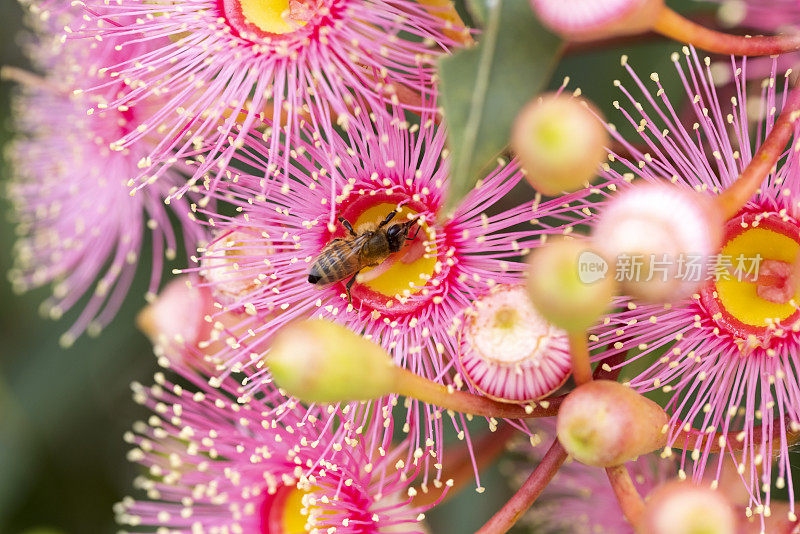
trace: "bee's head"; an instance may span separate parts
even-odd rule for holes
[[[399,251],[404,245],[411,227],[417,223],[417,219],[413,219],[408,221],[390,226],[386,231],[387,237],[389,244],[389,248],[392,253]]]

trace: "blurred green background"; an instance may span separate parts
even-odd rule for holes
[[[13,294],[5,276],[10,266],[14,228],[8,223],[9,205],[2,199],[3,224],[0,224],[0,270],[3,274],[0,284],[0,532],[14,534],[35,528],[49,528],[66,533],[114,532],[111,505],[122,497],[133,475],[133,467],[124,458],[126,448],[121,435],[141,413],[136,410],[130,399],[128,384],[133,380],[147,380],[152,371],[153,361],[148,343],[133,327],[133,317],[143,302],[146,281],[139,277],[128,302],[113,325],[97,339],[83,338],[66,352],[58,346],[59,335],[66,329],[73,313],[59,324],[38,316],[38,305],[48,294],[47,289],[20,296]],[[26,67],[18,46],[23,13],[15,0],[0,0],[0,64]],[[10,134],[9,101],[12,86],[5,81],[0,86],[0,144],[4,145]],[[4,189],[11,173],[5,162],[0,168],[0,183]]]
[[[148,342],[132,325],[136,313],[143,305],[148,273],[140,271],[126,303],[112,325],[96,339],[83,337],[68,351],[58,347],[58,338],[75,316],[73,312],[57,323],[38,316],[38,304],[48,295],[47,289],[14,296],[4,275],[0,280],[0,533],[100,533],[115,531],[111,506],[127,493],[136,468],[125,460],[126,447],[121,436],[136,419],[147,415],[129,399],[129,382],[136,380],[148,383],[156,365]],[[679,46],[659,39],[640,45],[586,51],[566,58],[553,79],[556,86],[569,73],[572,88],[578,86],[605,111],[608,117],[620,122],[610,103],[620,95],[611,82],[622,75],[618,58],[624,49],[645,78],[651,71],[671,72],[669,54]],[[481,477],[487,491],[480,495],[469,489],[428,515],[434,533],[474,532],[506,499],[510,492],[495,466]],[[0,64],[27,67],[18,45],[23,13],[14,0],[0,0]],[[7,223],[9,207],[5,200],[0,200],[4,224],[0,224],[0,272],[6,273],[10,266],[14,227]],[[0,83],[0,145],[4,145],[11,134],[9,103],[12,85],[6,82]],[[710,7],[686,0],[669,4],[681,10]],[[668,93],[677,94],[675,76],[661,76]],[[5,187],[10,175],[7,163],[0,166],[0,187]],[[476,424],[479,433],[486,427]]]

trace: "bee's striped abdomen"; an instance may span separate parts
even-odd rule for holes
[[[360,235],[357,239],[349,240],[336,240],[327,245],[311,265],[309,272],[309,282],[318,285],[327,285],[344,279],[355,274],[361,268],[358,251],[362,245],[362,239]]]

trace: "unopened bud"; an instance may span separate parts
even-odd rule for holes
[[[666,184],[641,183],[628,188],[611,201],[600,214],[593,233],[594,245],[604,257],[614,262],[615,276],[621,283],[623,292],[635,298],[654,303],[670,302],[688,297],[705,282],[711,256],[717,252],[721,243],[723,224],[721,213],[708,197],[696,192]]]
[[[607,467],[619,465],[664,446],[666,442],[666,436],[663,431],[668,420],[666,413],[659,405],[620,383],[604,380],[596,380],[579,386],[566,397],[560,408],[557,420],[558,439],[570,455],[582,463],[599,467]]]
[[[636,531],[640,534],[733,534],[736,530],[736,519],[732,506],[720,492],[707,487],[701,487],[687,481],[673,481],[663,485],[653,492],[647,502],[643,517]]]
[[[169,282],[153,301],[149,304],[137,315],[136,322],[137,326],[150,340],[153,345],[170,359],[182,350],[184,344],[194,346],[207,337],[210,329],[208,323],[204,320],[205,316],[213,311],[213,303],[209,290],[191,283],[190,276],[181,276]]]
[[[620,35],[627,35],[645,32],[653,27],[663,7],[663,0],[530,0],[533,8],[543,23],[551,29],[568,39],[577,41],[597,39]]]
[[[591,182],[605,156],[605,148],[608,143],[608,135],[600,117],[600,112],[586,100],[564,94],[560,95],[550,94],[532,101],[522,109],[515,122],[511,139],[512,148],[519,158],[528,180],[535,189],[546,195],[554,196],[566,191],[575,191]]]
[[[550,394],[561,386],[571,374],[571,361],[569,353],[569,345],[566,333],[550,324],[535,310],[523,286],[499,286],[493,292],[478,300],[467,311],[461,338],[459,361],[465,377],[480,391],[493,399],[508,402],[520,402],[536,400]]]
[[[608,308],[615,292],[615,280],[608,273],[608,264],[603,258],[593,251],[587,243],[582,241],[565,240],[555,241],[532,252],[529,257],[527,274],[529,296],[534,305],[544,318],[554,325],[570,332],[576,332],[584,330],[593,324]]]
[[[320,319],[292,323],[281,330],[275,337],[270,351],[265,361],[271,372],[276,384],[290,394],[308,402],[328,403],[374,399],[391,393],[394,385],[396,368],[387,352],[380,346],[341,325]]]

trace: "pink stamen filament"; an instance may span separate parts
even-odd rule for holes
[[[535,501],[554,476],[566,459],[567,453],[556,439],[537,467],[518,491],[476,534],[500,534],[508,531],[522,515]],[[615,380],[619,373],[619,365],[626,357],[626,353],[619,353],[608,359],[607,363],[612,368],[608,371],[604,370],[602,366],[597,368],[594,374],[595,378]],[[561,399],[560,396],[549,400]]]
[[[444,457],[450,459],[442,478],[453,480],[447,495],[448,498],[454,496],[464,487],[475,479],[476,474],[492,464],[505,450],[509,442],[517,435],[518,429],[509,423],[501,423],[497,430],[493,432],[489,432],[482,436],[474,446],[474,460],[469,450],[460,443],[445,451]],[[434,492],[420,493],[413,501],[413,505],[423,507],[431,505],[438,501],[439,495]]]
[[[24,86],[38,89],[42,89],[57,94],[66,92],[47,79],[27,70],[11,66],[2,66],[0,69],[0,79],[14,82]]]
[[[473,40],[469,31],[455,8],[454,3],[450,0],[416,0],[422,5],[426,7],[430,13],[453,25],[453,29],[446,29],[444,33],[451,38],[463,45],[471,44]]]

